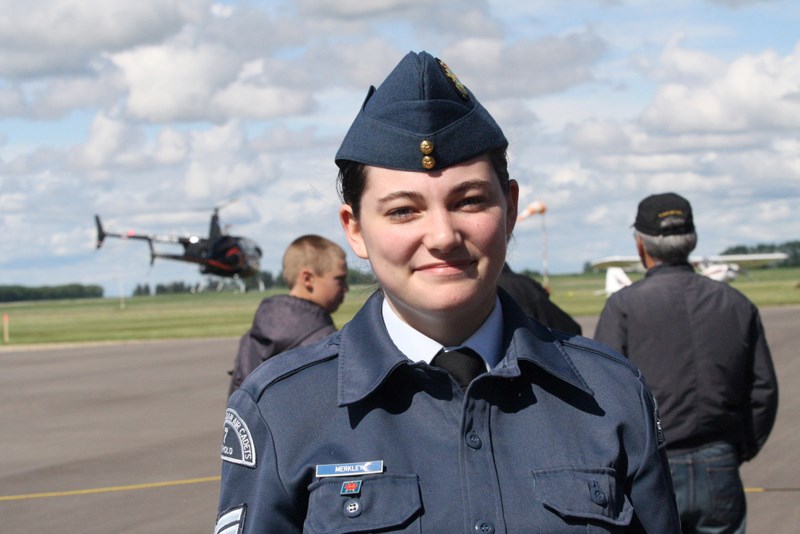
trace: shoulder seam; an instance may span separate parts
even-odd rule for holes
[[[594,344],[600,344],[591,340],[577,336],[566,337],[558,336],[563,346],[590,352],[603,358],[621,365],[627,368],[636,377],[641,379],[641,371],[629,360],[623,356],[616,353],[610,348],[604,351],[592,346]],[[590,344],[580,344],[569,341],[577,337],[590,342]]]
[[[275,384],[307,368],[332,360],[338,356],[338,343],[331,339],[319,342],[324,344],[320,346],[313,346],[300,347],[281,353],[265,361],[262,365],[266,368],[274,368],[272,373],[263,373],[262,376],[265,380],[255,388],[251,389],[254,400],[258,403],[266,390]],[[282,365],[286,358],[292,358],[296,360],[282,369],[273,367]],[[259,371],[257,370],[246,378],[243,387]],[[300,355],[305,356],[302,362],[296,361]]]
[[[337,357],[337,354],[333,354],[322,358],[316,359],[301,366],[296,367],[274,377],[268,382],[261,386],[258,391],[256,397],[256,402],[259,402],[266,391],[268,389],[275,384],[296,374],[307,368],[329,361]]]

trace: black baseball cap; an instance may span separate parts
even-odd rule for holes
[[[689,234],[695,231],[691,206],[688,200],[675,193],[665,193],[648,196],[639,203],[634,228],[644,234],[653,236]]]

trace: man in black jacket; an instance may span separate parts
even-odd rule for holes
[[[774,423],[778,402],[778,386],[759,311],[744,295],[726,284],[714,281],[695,272],[687,260],[697,241],[691,207],[687,200],[673,192],[646,197],[639,205],[634,227],[637,250],[647,272],[645,278],[611,295],[601,314],[594,338],[627,356],[640,368],[658,403],[667,444],[667,451],[684,533],[695,532],[736,533],[745,531],[746,501],[738,469],[740,463],[752,459],[765,443]]]
[[[512,271],[506,263],[498,280],[498,286],[510,294],[528,316],[537,320],[552,329],[569,334],[582,335],[582,328],[572,317],[550,300],[549,292],[534,279]]]

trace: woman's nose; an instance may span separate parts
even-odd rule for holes
[[[424,245],[430,250],[436,250],[445,252],[461,245],[463,241],[461,233],[455,220],[450,212],[446,210],[430,212],[429,220],[426,223],[426,232],[424,241]]]

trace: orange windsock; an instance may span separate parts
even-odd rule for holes
[[[517,221],[521,221],[533,215],[539,214],[543,214],[547,211],[546,205],[542,202],[537,200],[533,202],[522,211],[518,216]]]

